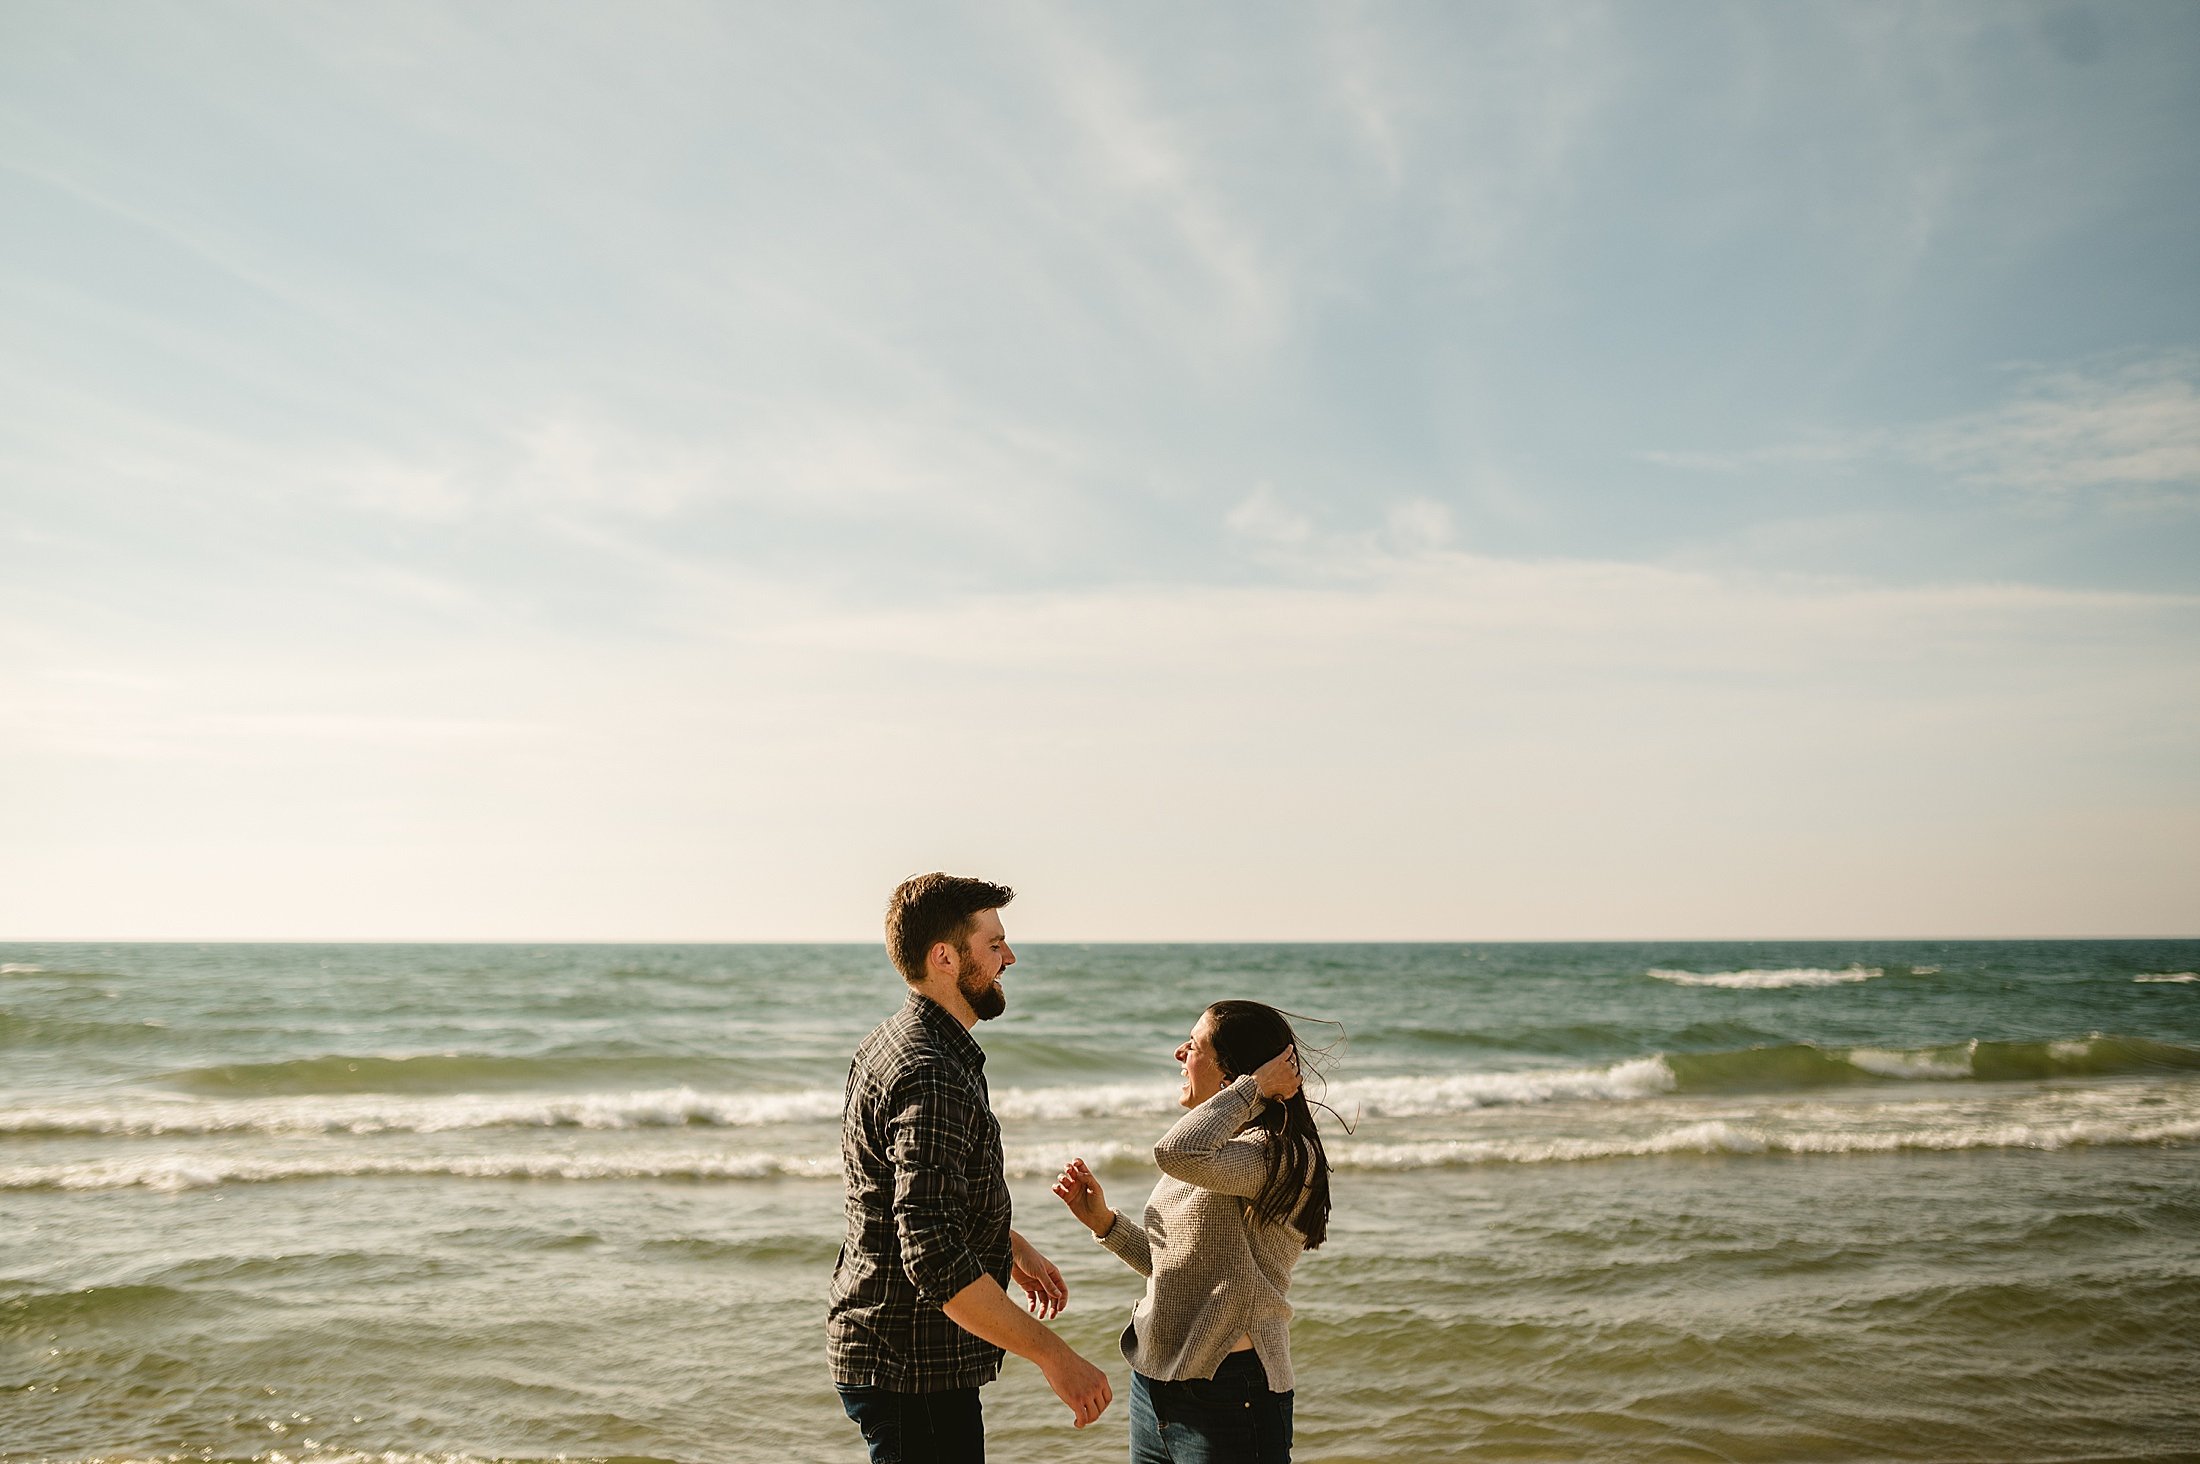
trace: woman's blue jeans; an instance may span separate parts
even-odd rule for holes
[[[1293,1393],[1271,1393],[1256,1351],[1231,1352],[1212,1379],[1156,1380],[1133,1372],[1130,1406],[1130,1464],[1288,1464],[1291,1455]]]

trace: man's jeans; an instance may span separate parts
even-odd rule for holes
[[[838,1387],[846,1414],[856,1422],[868,1447],[871,1464],[983,1464],[985,1435],[978,1387],[927,1393],[902,1393],[874,1387]]]
[[[1269,1392],[1266,1375],[1254,1350],[1230,1353],[1212,1380],[1190,1379],[1165,1383],[1133,1372],[1130,1420],[1130,1464],[1290,1464],[1293,1394]]]

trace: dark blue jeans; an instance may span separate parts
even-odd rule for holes
[[[984,1464],[984,1430],[979,1390],[975,1387],[930,1393],[900,1393],[881,1388],[839,1386],[845,1413],[857,1424],[868,1447],[871,1464]]]
[[[1230,1353],[1212,1380],[1188,1379],[1168,1383],[1133,1373],[1130,1422],[1130,1464],[1290,1464],[1293,1394],[1269,1392],[1266,1374],[1254,1350]]]

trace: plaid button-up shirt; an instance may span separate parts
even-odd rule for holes
[[[942,1304],[983,1275],[1007,1286],[1011,1264],[1010,1214],[999,1127],[990,1109],[983,1051],[953,1015],[914,991],[902,1009],[872,1032],[858,1048],[847,1080],[842,1132],[846,1230],[829,1297],[828,1350],[835,1383],[921,1393],[982,1385],[998,1376],[1003,1350],[963,1330],[941,1311]]]

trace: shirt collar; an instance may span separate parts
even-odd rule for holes
[[[959,1020],[942,1006],[923,993],[911,990],[907,1004],[914,1008],[917,1018],[928,1027],[950,1052],[960,1057],[973,1068],[982,1070],[986,1061],[985,1052]]]

